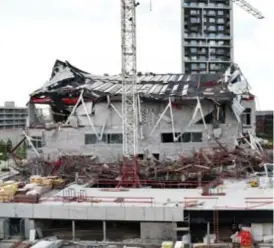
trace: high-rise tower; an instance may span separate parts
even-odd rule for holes
[[[233,27],[232,2],[229,0],[182,0],[181,12],[182,20],[182,71],[185,73],[214,73],[225,70],[233,60]]]

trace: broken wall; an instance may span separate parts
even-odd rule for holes
[[[29,129],[29,136],[43,136],[45,145],[42,148],[45,158],[49,156],[53,159],[59,156],[61,152],[91,155],[96,155],[100,162],[107,162],[116,161],[122,155],[122,142],[112,143],[105,142],[105,135],[122,134],[122,120],[117,111],[121,113],[121,103],[113,103],[116,111],[112,108],[108,108],[106,103],[99,103],[94,106],[94,111],[91,116],[91,120],[94,126],[94,130],[91,126],[88,119],[81,108],[78,109],[77,114],[78,122],[82,127],[74,128],[64,127],[60,129],[49,130]],[[161,160],[168,156],[175,157],[182,154],[189,154],[196,150],[212,146],[216,146],[214,139],[208,139],[208,134],[212,136],[213,128],[213,124],[206,124],[207,130],[203,124],[196,124],[201,118],[200,112],[194,119],[193,124],[186,130],[188,124],[192,117],[196,102],[189,101],[185,104],[180,106],[173,106],[172,111],[174,122],[174,129],[175,133],[190,133],[194,137],[193,133],[200,135],[196,141],[190,140],[187,142],[176,142],[168,140],[167,142],[163,140],[163,133],[170,137],[173,131],[172,127],[171,116],[168,110],[152,134],[151,132],[161,114],[166,107],[166,103],[150,103],[142,104],[141,108],[142,122],[142,130],[144,139],[140,140],[139,147],[139,154],[143,154],[146,149],[153,154],[159,154]],[[225,117],[225,123],[219,125],[220,133],[219,141],[228,147],[234,147],[235,142],[240,126],[231,110],[229,106],[226,106]],[[104,135],[102,142],[87,143],[87,135],[94,135],[95,131],[99,136]],[[206,102],[202,102],[202,108],[205,116],[213,111],[213,104]],[[29,157],[35,156],[34,152],[30,150]],[[87,109],[91,112],[91,106],[87,103]]]

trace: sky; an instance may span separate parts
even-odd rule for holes
[[[0,68],[1,72],[0,91],[0,106],[6,101],[15,101],[17,106],[24,106],[29,98],[29,94],[41,86],[49,79],[53,65],[56,59],[67,60],[76,67],[94,74],[100,74],[104,73],[115,74],[120,73],[121,63],[120,46],[121,42],[120,25],[120,0],[0,0]],[[274,17],[273,13],[274,7],[274,0],[248,0],[252,5],[260,10],[264,14],[265,19],[259,20],[238,7],[234,5],[234,34],[235,38],[234,45],[235,61],[240,67],[251,86],[252,91],[257,97],[257,109],[270,110],[274,109],[274,80],[273,76],[274,64]],[[137,9],[137,71],[161,73],[181,73],[181,43],[180,0],[153,0],[150,9],[150,0],[139,0],[140,4]]]

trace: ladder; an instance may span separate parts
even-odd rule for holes
[[[219,214],[218,210],[213,210],[213,231],[216,236],[216,243],[219,242]]]

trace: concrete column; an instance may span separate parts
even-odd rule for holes
[[[72,224],[72,240],[75,240],[75,222],[73,219]]]
[[[106,241],[107,240],[106,231],[106,221],[103,221],[103,241]]]
[[[31,229],[35,229],[36,228],[35,221],[31,219],[25,219],[24,221],[25,237],[28,238],[29,238],[29,234]]]
[[[210,222],[207,222],[207,243],[209,246],[210,242]]]

